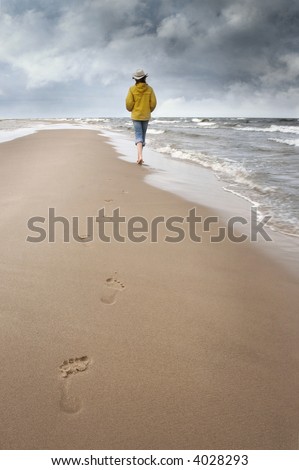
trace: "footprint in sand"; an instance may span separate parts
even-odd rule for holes
[[[104,201],[108,203],[113,202],[113,199],[104,199]]]
[[[84,372],[88,367],[90,361],[87,356],[83,356],[79,358],[73,358],[66,360],[60,365],[59,369],[63,380],[61,384],[61,391],[60,406],[63,411],[67,413],[77,413],[82,408],[82,404],[80,399],[71,395],[70,391],[69,391],[71,379],[72,376],[80,372]]]
[[[117,279],[117,273],[115,273],[114,276],[107,278],[105,284],[104,292],[101,298],[101,301],[106,304],[110,305],[115,303],[118,292],[123,290],[125,289],[125,285]]]

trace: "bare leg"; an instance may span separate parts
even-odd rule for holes
[[[137,162],[138,164],[142,164],[143,162],[142,154],[143,146],[142,142],[138,142],[137,144],[138,158]]]

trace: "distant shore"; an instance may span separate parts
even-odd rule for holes
[[[248,243],[211,243],[211,236],[217,235],[217,223],[209,232],[197,231],[202,243],[196,243],[186,236],[181,242],[165,241],[166,236],[176,237],[179,218],[184,220],[179,227],[187,232],[186,216],[193,207],[202,218],[218,216],[217,211],[184,200],[177,196],[144,183],[144,177],[150,174],[150,167],[136,165],[134,155],[131,163],[122,161],[108,141],[95,130],[70,130],[43,131],[1,144],[0,166],[1,244],[0,248],[1,330],[0,348],[2,360],[0,414],[0,441],[2,449],[298,449],[299,327],[297,281],[279,265],[256,250]],[[117,209],[125,219],[123,232],[115,234],[113,224],[105,224],[105,236],[110,238],[109,242],[95,237],[91,240],[85,217],[99,215],[98,226]],[[54,208],[56,216],[78,219],[77,240],[72,235],[66,243],[62,240],[68,223],[57,219],[54,243],[50,241],[47,226],[50,208]],[[139,220],[151,221],[161,216],[169,222],[156,225],[157,240],[137,240],[146,233]],[[39,243],[26,240],[29,236],[39,236],[27,227],[28,221],[36,216],[35,226],[46,229],[46,238]],[[128,230],[127,221],[140,218],[130,223],[136,239],[116,240]]]

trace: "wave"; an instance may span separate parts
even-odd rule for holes
[[[199,118],[192,118],[192,122],[196,123],[197,126],[211,128],[217,128],[219,127],[216,123],[205,118],[201,119]]]
[[[291,216],[291,214],[285,213],[283,215],[283,220],[278,217],[273,211],[271,211],[261,203],[254,200],[250,197],[239,191],[234,190],[229,187],[223,187],[223,190],[231,193],[240,198],[249,202],[254,207],[257,209],[257,220],[260,221],[265,217],[271,215],[269,221],[264,225],[274,232],[279,232],[285,235],[294,237],[299,238],[298,220]]]
[[[235,190],[224,186],[222,189],[227,192],[229,192],[240,198],[241,198],[249,202],[253,206],[257,208],[261,205],[256,201],[255,201],[247,196],[246,196]],[[260,211],[259,213],[258,211],[258,215],[261,215]]]
[[[112,121],[108,118],[83,118],[82,121],[85,122],[89,123],[92,122],[104,122],[106,123]]]
[[[273,141],[278,143],[287,144],[287,145],[299,147],[299,139],[280,139],[270,138],[267,140]]]
[[[285,235],[297,238],[299,238],[298,220],[291,216],[291,214],[285,213],[283,214],[283,218],[279,218],[275,213],[269,213],[269,212],[264,215],[271,215],[271,218],[266,225],[274,232],[278,232]]]
[[[299,134],[299,126],[284,126],[272,125],[269,127],[264,128],[254,127],[241,127],[235,128],[240,131],[263,132],[270,132],[272,133],[277,132],[295,134]]]
[[[205,168],[212,170],[217,178],[222,182],[223,189],[248,202],[257,209],[258,221],[267,215],[271,215],[271,220],[266,224],[271,230],[295,237],[299,236],[298,220],[292,216],[291,211],[285,208],[282,211],[276,200],[281,200],[279,187],[273,185],[265,184],[261,181],[257,181],[257,176],[254,171],[245,167],[243,163],[227,158],[220,160],[200,152],[192,152],[184,150],[180,150],[169,145],[156,149],[161,153],[168,154],[171,158],[183,160],[195,163]]]
[[[197,123],[197,126],[207,128],[211,128],[216,129],[220,127],[215,123],[211,122],[200,122],[202,123]]]
[[[164,130],[148,129],[147,132],[149,134],[156,134],[154,135],[163,134],[166,132]]]
[[[191,118],[192,122],[198,123],[205,122],[210,122],[210,120],[206,118],[192,118],[192,120]]]
[[[152,123],[165,124],[180,123],[183,121],[179,120],[162,120],[156,119],[151,121]]]
[[[185,160],[192,161],[199,163],[198,160],[197,156],[198,154],[195,155],[191,153],[189,153],[185,151],[179,150],[170,146],[171,145],[167,145],[163,147],[158,147],[156,150],[161,153],[166,154],[171,156],[172,158]]]
[[[158,152],[170,155],[172,158],[191,161],[200,165],[205,168],[213,170],[217,177],[232,186],[241,185],[252,191],[259,193],[260,195],[275,194],[277,190],[277,186],[263,185],[260,184],[256,181],[254,181],[254,175],[253,171],[246,168],[242,163],[226,158],[222,160],[216,160],[210,156],[200,152],[188,152],[174,148],[167,144],[165,147],[156,148]]]
[[[182,150],[177,149],[169,145],[165,145],[167,146],[157,148],[158,152],[170,155],[172,158],[176,158],[195,162],[206,168],[209,168],[219,174],[220,173],[229,175],[234,178],[234,182],[236,177],[242,177],[245,179],[239,182],[244,182],[246,177],[251,173],[241,164],[229,159],[226,159],[222,161],[218,161],[203,153],[199,152],[189,152]]]

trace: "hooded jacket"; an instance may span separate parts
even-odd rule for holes
[[[150,119],[151,113],[155,108],[157,103],[155,94],[152,88],[148,84],[140,82],[135,85],[131,86],[128,92],[126,99],[126,107],[128,111],[131,111],[131,118],[134,120],[146,121]]]

